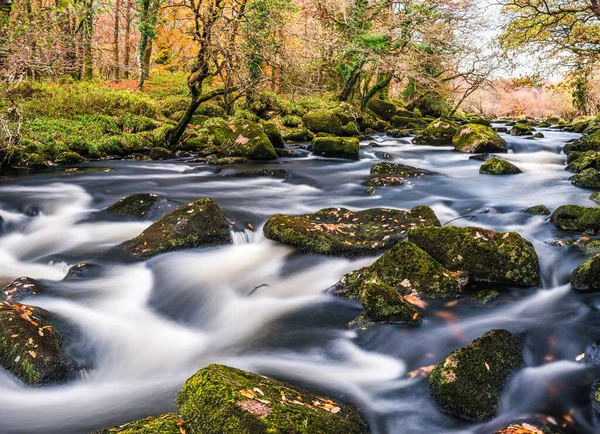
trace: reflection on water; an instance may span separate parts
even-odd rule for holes
[[[47,173],[5,181],[0,187],[0,214],[3,232],[0,238],[0,280],[6,282],[23,275],[43,280],[49,289],[32,302],[69,320],[81,330],[71,349],[85,369],[78,380],[62,386],[33,389],[21,385],[5,372],[0,372],[0,415],[3,433],[79,433],[149,415],[173,410],[175,395],[187,377],[208,363],[219,362],[255,371],[331,393],[342,393],[362,408],[375,433],[490,432],[519,417],[542,413],[560,420],[566,414],[575,420],[579,432],[597,432],[586,409],[588,391],[597,374],[574,359],[599,337],[598,299],[572,293],[568,284],[569,273],[583,259],[580,251],[550,245],[544,241],[564,236],[542,217],[524,214],[521,209],[542,203],[552,209],[567,203],[593,206],[587,191],[570,186],[560,148],[576,134],[544,131],[546,138],[535,141],[507,136],[512,152],[505,156],[525,173],[507,177],[478,175],[480,163],[449,149],[412,145],[408,139],[375,138],[381,148],[363,148],[359,162],[307,158],[190,172],[199,165],[178,161],[155,163],[99,162],[92,165],[114,167],[113,172]],[[517,231],[534,243],[542,262],[542,288],[508,290],[487,306],[465,301],[451,308],[441,303],[431,303],[421,328],[381,325],[359,333],[344,327],[361,309],[354,302],[329,298],[321,293],[348,271],[370,264],[375,258],[350,260],[300,254],[263,238],[260,226],[274,213],[303,213],[334,206],[361,209],[373,207],[411,208],[417,205],[430,205],[443,223]],[[406,376],[414,369],[435,364],[449,352],[495,327],[528,333],[525,342],[526,366],[507,386],[500,416],[487,424],[462,423],[440,412],[430,400],[425,379]],[[154,192],[181,204],[200,197],[214,198],[232,223],[232,245],[163,255],[140,264],[125,264],[110,248],[137,235],[152,222],[106,221],[98,211],[127,194]],[[436,171],[443,175],[411,179],[405,186],[380,189],[372,196],[364,194],[363,182],[382,150],[393,156],[391,161]],[[287,168],[288,179],[240,179],[220,176],[245,168]],[[91,261],[105,266],[99,275],[60,282],[70,265]]]

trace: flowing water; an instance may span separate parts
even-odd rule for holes
[[[480,163],[450,149],[411,145],[410,139],[375,138],[381,147],[364,147],[357,162],[313,158],[285,159],[270,163],[206,169],[182,160],[144,163],[119,161],[90,163],[87,167],[111,167],[112,171],[53,172],[2,180],[0,187],[0,215],[3,220],[0,242],[0,282],[23,276],[44,280],[50,291],[30,302],[70,320],[80,330],[68,349],[84,368],[76,380],[56,387],[28,388],[4,371],[0,372],[0,433],[82,433],[153,414],[175,410],[175,396],[185,380],[204,365],[217,362],[257,372],[348,399],[360,407],[375,433],[488,433],[516,419],[543,413],[574,432],[600,432],[588,410],[590,386],[600,373],[575,358],[600,336],[600,296],[575,294],[568,285],[570,272],[584,259],[580,249],[549,245],[548,240],[567,237],[542,217],[522,213],[523,208],[542,203],[552,209],[564,204],[595,205],[587,198],[591,192],[571,186],[560,150],[575,134],[542,130],[547,138],[535,140],[505,136],[512,151],[505,157],[520,167],[524,174],[503,177],[479,175]],[[300,254],[290,248],[265,239],[260,226],[274,213],[304,213],[335,206],[357,209],[376,207],[411,208],[417,205],[430,205],[443,223],[478,226],[500,231],[516,231],[534,243],[541,260],[543,279],[541,288],[505,290],[498,299],[486,305],[465,300],[455,304],[429,303],[422,326],[377,325],[362,333],[345,327],[361,310],[358,304],[322,294],[346,272],[368,265],[376,258],[352,260]],[[525,343],[526,366],[505,387],[501,412],[495,420],[484,424],[461,422],[439,411],[429,397],[426,378],[409,372],[436,363],[452,351],[495,327],[528,334]],[[201,197],[213,197],[233,224],[232,245],[164,254],[143,263],[130,263],[110,248],[137,235],[152,222],[109,221],[99,210],[128,194],[154,192],[179,205]],[[419,177],[400,187],[380,188],[373,197],[364,193],[370,167],[381,159],[385,151],[394,161],[439,172],[443,176]],[[259,167],[288,169],[287,180],[226,178],[219,175]],[[101,264],[100,273],[61,282],[70,265],[83,262]]]

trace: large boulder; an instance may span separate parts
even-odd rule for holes
[[[578,187],[583,188],[593,188],[595,189],[600,188],[600,173],[598,170],[590,168],[583,171],[569,178],[572,184]]]
[[[596,170],[600,169],[600,152],[596,151],[587,151],[585,152],[572,152],[568,157],[568,164],[565,170],[578,173],[590,168]]]
[[[0,305],[0,365],[27,384],[31,386],[37,386],[63,382],[73,378],[77,367],[76,363],[65,351],[61,336],[54,328],[55,322],[50,313],[40,308],[22,304],[2,301]]]
[[[462,294],[462,285],[456,273],[451,272],[424,251],[409,241],[397,244],[371,265],[347,274],[333,287],[331,292],[336,295],[360,300],[361,285],[365,282],[376,280],[393,288],[397,294],[404,296],[410,294],[417,297],[430,299],[443,298],[453,298]]]
[[[479,171],[480,174],[499,175],[504,175],[517,174],[522,173],[518,167],[511,163],[505,160],[495,157],[493,157],[482,164]]]
[[[275,149],[279,149],[284,148],[284,141],[281,133],[277,126],[274,123],[269,122],[262,124],[262,126],[265,134]]]
[[[428,226],[440,226],[440,222],[430,207],[420,206],[408,211],[379,208],[370,209],[362,211],[354,211],[342,208],[332,208],[321,210],[315,213],[295,216],[285,215],[273,215],[264,226],[264,234],[269,239],[293,246],[306,253],[313,253],[352,257],[357,256],[373,255],[390,248],[399,242],[405,240],[408,229],[413,227]]]
[[[596,292],[600,291],[600,254],[598,254],[580,264],[571,274],[571,284],[573,288],[579,291],[590,292]]]
[[[575,152],[600,151],[600,130],[599,130],[589,135],[583,137],[573,142],[568,144],[563,148],[563,152],[568,155]]]
[[[455,416],[469,420],[482,421],[492,419],[497,413],[499,406],[502,389],[508,380],[523,363],[523,358],[521,344],[521,337],[504,330],[492,330],[465,347],[456,350],[435,366],[429,377],[429,387],[432,397],[443,410]]]
[[[203,198],[182,206],[167,214],[148,228],[137,237],[122,244],[123,248],[132,255],[139,258],[146,258],[169,251],[216,245],[227,244],[231,242],[228,222],[216,203],[212,199]]]
[[[481,282],[501,285],[534,286],[538,284],[540,276],[538,256],[532,244],[517,233],[511,232],[502,233],[475,227],[425,227],[410,229],[409,234],[409,240],[425,251],[446,268],[455,272],[467,272],[470,282]]]
[[[533,128],[529,125],[522,123],[518,123],[514,126],[513,126],[509,132],[509,134],[513,136],[517,136],[532,135],[533,133]]]
[[[379,117],[384,120],[389,122],[396,113],[398,109],[393,103],[379,99],[375,98],[369,101],[367,108],[369,109]]]
[[[291,385],[263,376],[221,365],[209,365],[187,380],[178,396],[177,401],[188,434],[227,433],[244,433],[251,434],[284,433],[306,434],[323,433],[368,434],[369,427],[354,407],[312,393]]]
[[[420,145],[443,146],[448,145],[452,145],[452,140],[458,129],[458,125],[455,122],[439,119],[429,124],[424,130],[423,130],[416,135],[413,141],[413,143]]]
[[[311,144],[311,148],[314,155],[322,156],[332,158],[338,158],[354,160],[359,160],[359,139],[354,137],[316,137]]]
[[[336,136],[340,136],[344,134],[342,123],[339,118],[333,110],[324,110],[318,110],[312,111],[304,115],[302,119],[305,126],[311,131],[315,133],[325,133],[332,134]]]
[[[452,142],[456,151],[471,153],[506,153],[508,150],[506,141],[500,137],[497,133],[487,126],[475,124],[468,124],[460,127],[454,136]]]
[[[594,232],[600,230],[600,208],[591,208],[574,205],[563,205],[554,211],[551,216],[551,221],[554,225],[563,230],[576,231],[582,232],[589,231],[593,231]]]
[[[221,145],[220,150],[222,155],[226,157],[242,157],[251,160],[272,160],[277,158],[277,154],[271,142],[266,134],[260,124],[249,121],[243,121],[236,124],[233,129],[233,135]]]

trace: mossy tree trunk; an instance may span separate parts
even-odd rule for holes
[[[133,16],[133,0],[126,0],[125,15],[124,43],[123,75],[126,80],[130,77],[130,63],[131,41],[131,31]]]
[[[150,62],[152,50],[152,42],[156,35],[156,28],[158,16],[158,12],[161,4],[160,0],[139,0],[139,19],[138,28],[140,32],[140,39],[138,47],[138,90],[143,90],[144,82],[149,77]]]
[[[120,24],[121,4],[121,0],[115,0],[114,11],[114,19],[113,42],[113,53],[114,73],[114,77],[115,81],[119,81],[121,77],[120,62]]]
[[[362,69],[366,61],[360,61],[351,72],[345,82],[343,88],[338,97],[338,101],[348,101],[351,95],[361,76]]]
[[[384,99],[389,99],[389,86],[391,82],[392,74],[386,73],[380,76],[376,84],[368,90],[363,99],[361,103],[361,109],[367,108],[366,107],[373,97],[380,94],[383,90],[388,89],[388,98]]]
[[[9,54],[9,50],[7,46],[7,41],[8,33],[6,29],[9,23],[13,3],[12,0],[0,0],[0,69],[2,69],[5,62]]]
[[[82,26],[82,57],[83,61],[82,66],[82,78],[85,80],[93,80],[93,50],[92,50],[94,26],[94,0],[87,0],[85,4],[85,8]]]

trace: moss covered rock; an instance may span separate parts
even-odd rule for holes
[[[293,246],[307,253],[315,253],[342,256],[354,256],[373,255],[390,248],[399,242],[405,239],[407,230],[412,227],[429,226],[440,226],[439,221],[430,207],[416,207],[409,211],[377,208],[360,211],[353,211],[342,208],[333,208],[321,210],[316,213],[296,216],[282,215],[276,215],[271,217],[264,226],[264,234],[269,239]]]
[[[478,117],[472,117],[468,119],[466,123],[473,124],[483,125],[489,127],[491,127],[491,122],[485,119]]]
[[[317,137],[311,142],[311,147],[313,154],[331,158],[339,158],[355,160],[359,160],[359,151],[360,147],[358,138],[352,137]]]
[[[83,157],[77,153],[72,151],[67,151],[59,154],[54,160],[55,163],[61,165],[71,165],[80,163],[86,161]]]
[[[396,115],[390,120],[390,125],[396,128],[407,129],[412,130],[425,128],[429,125],[431,121],[423,118],[415,117],[408,117]]]
[[[163,147],[153,147],[150,152],[150,158],[153,160],[165,160],[170,158],[173,156],[171,152],[167,149]]]
[[[599,130],[591,134],[583,137],[573,142],[568,144],[563,148],[563,152],[568,155],[575,152],[600,151],[600,130]]]
[[[117,123],[119,127],[123,132],[132,134],[141,132],[150,131],[157,128],[158,124],[152,119],[145,116],[128,113],[118,119]]]
[[[467,272],[470,282],[482,282],[502,285],[533,286],[539,284],[539,263],[537,254],[532,244],[517,233],[513,232],[502,233],[475,227],[430,227],[414,228],[409,231],[409,240],[418,246],[451,271],[458,272]]]
[[[507,381],[523,363],[523,359],[520,336],[516,336],[505,330],[492,330],[474,341],[470,344],[453,352],[446,358],[436,365],[429,377],[429,386],[432,397],[443,410],[455,416],[469,420],[481,421],[492,419],[497,413],[499,407],[501,391]]]
[[[233,130],[233,135],[224,143],[220,147],[222,155],[226,157],[243,157],[252,160],[272,160],[277,158],[276,152],[271,142],[259,124],[249,121],[236,124]]]
[[[448,145],[452,145],[452,140],[457,131],[458,127],[456,123],[442,119],[438,119],[430,124],[423,130],[416,135],[413,141],[413,143],[420,145],[443,146]]]
[[[590,396],[590,400],[591,408],[593,412],[596,417],[600,416],[600,380],[596,380],[592,386]]]
[[[381,162],[372,166],[369,173],[373,176],[386,176],[409,177],[418,177],[428,175],[437,175],[437,173],[424,169],[416,168],[411,166],[400,164],[389,163],[385,162]]]
[[[522,123],[517,123],[517,124],[513,126],[509,132],[510,135],[515,136],[519,136],[532,135],[533,133],[533,128],[529,125]]]
[[[344,125],[342,129],[343,133],[343,135],[351,137],[358,136],[360,135],[360,131],[359,128],[355,122],[348,122],[348,123]]]
[[[569,154],[568,161],[569,164],[567,165],[566,170],[578,173],[590,168],[597,170],[600,168],[600,152],[594,151],[587,151],[585,152],[574,152]]]
[[[213,117],[215,118],[210,118],[203,123],[201,128],[198,131],[199,137],[206,145],[213,146],[221,146],[235,138],[233,137],[234,133],[227,121],[219,117]]]
[[[551,216],[551,221],[554,225],[563,230],[576,231],[582,232],[589,231],[596,231],[600,230],[600,208],[591,208],[574,205],[564,205],[555,210]]]
[[[571,284],[574,289],[587,292],[596,292],[600,291],[600,255],[596,255],[582,263],[571,273]]]
[[[551,214],[550,210],[545,206],[543,205],[537,205],[525,209],[523,212],[524,212],[531,215],[536,215],[547,216]]]
[[[569,178],[572,184],[578,187],[583,188],[600,188],[600,172],[595,169],[587,169]]]
[[[370,433],[368,426],[354,407],[319,396],[299,388],[269,378],[233,368],[220,365],[209,365],[187,380],[177,398],[177,402],[187,430],[188,434],[227,433],[245,433],[249,434],[286,433],[304,434],[325,433],[364,434]]]
[[[37,280],[27,277],[21,277],[16,279],[15,279],[6,286],[0,291],[0,300],[11,302],[19,302],[26,298],[37,295],[44,291],[44,287]]]
[[[114,427],[96,431],[91,434],[110,434],[114,433],[125,434],[182,434],[185,430],[185,424],[181,415],[173,413],[169,413],[161,415],[149,417],[127,423]]]
[[[17,303],[2,301],[0,305],[0,365],[27,384],[31,386],[37,386],[66,381],[74,377],[77,366],[75,362],[64,350],[61,336],[54,328],[54,322],[49,312],[40,308]]]
[[[335,286],[332,292],[336,295],[360,300],[361,285],[366,281],[376,281],[382,284],[388,285],[394,289],[396,293],[403,296],[411,294],[417,297],[430,299],[443,298],[453,298],[462,294],[462,286],[463,282],[459,279],[459,275],[448,270],[423,250],[409,241],[397,244],[371,265],[345,275]]]
[[[278,149],[284,148],[284,141],[282,135],[277,126],[274,123],[268,122],[262,125],[265,134],[275,149],[280,148]]]
[[[225,244],[230,243],[229,223],[215,202],[208,198],[204,198],[180,207],[169,213],[153,224],[137,237],[124,243],[123,248],[132,255],[139,258],[146,258],[169,251]]]
[[[522,173],[518,167],[511,163],[503,159],[493,157],[482,164],[479,170],[479,174],[500,175],[504,175],[517,174]]]
[[[256,169],[254,170],[250,170],[244,171],[229,175],[225,175],[230,177],[247,178],[268,177],[278,179],[285,179],[288,175],[288,171],[285,169]]]
[[[117,215],[140,219],[147,218],[149,214],[153,211],[160,201],[161,199],[159,195],[148,193],[140,193],[124,197],[107,208],[106,211]]]
[[[292,115],[288,115],[283,117],[282,122],[284,126],[292,128],[296,128],[302,125],[302,118],[298,116]]]
[[[600,192],[595,192],[589,196],[589,199],[599,204],[600,204]]]
[[[375,98],[369,101],[367,108],[373,112],[377,116],[386,121],[390,121],[396,113],[398,109],[393,103],[379,99]]]
[[[471,153],[506,153],[508,150],[506,141],[490,128],[482,125],[472,124],[468,124],[460,127],[454,136],[452,142],[456,151]]]
[[[284,141],[291,142],[306,142],[312,140],[313,136],[306,128],[297,128],[286,131],[283,136]]]
[[[339,118],[333,110],[324,110],[318,110],[312,111],[304,115],[302,119],[305,126],[314,133],[326,133],[338,136],[343,135],[343,129],[342,124]]]

